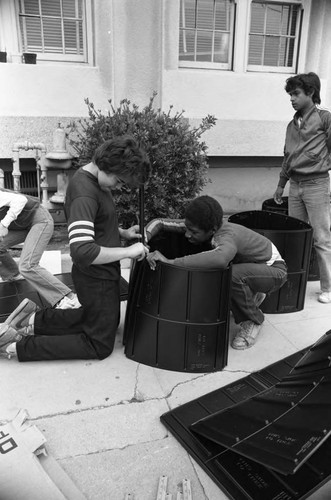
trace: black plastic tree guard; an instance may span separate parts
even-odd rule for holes
[[[331,330],[310,350],[305,349],[261,370],[178,407],[162,415],[161,421],[185,449],[198,463],[228,497],[233,500],[305,500],[331,478],[331,436],[321,442],[314,438],[314,430],[311,430],[312,439],[308,441],[308,446],[301,448],[307,454],[298,469],[292,474],[285,475],[270,467],[238,453],[233,450],[208,439],[193,431],[195,423],[199,420],[230,408],[237,404],[263,395],[266,407],[275,408],[282,403],[279,399],[291,401],[298,396],[297,390],[302,391],[302,384],[320,374],[320,380],[325,380],[325,392],[318,398],[309,402],[304,411],[309,411],[308,405],[314,413],[318,407],[317,425],[322,422],[326,415],[330,415],[329,392],[328,388],[331,350],[329,341],[325,337],[331,335]],[[283,465],[283,457],[291,451],[291,445],[296,444],[296,438],[302,437],[302,426],[305,421],[305,416],[299,415],[299,427],[294,421],[294,428],[279,427],[286,433],[286,439],[275,444],[277,433],[273,436],[275,440],[271,441],[267,449],[271,452],[283,443],[284,451],[280,454],[279,463]],[[283,390],[275,393],[274,387],[283,381]],[[232,419],[229,427],[233,430],[237,423]],[[329,418],[325,436],[330,432]],[[311,373],[303,373],[305,366]],[[270,397],[268,402],[268,389],[274,398]],[[255,449],[259,457],[259,443]]]
[[[229,308],[231,281],[231,267],[223,270],[189,269],[158,262],[156,270],[152,271],[146,261],[135,262],[131,277],[124,329],[125,354],[128,358],[143,364],[164,369],[185,372],[211,372],[223,369],[227,363],[229,332]],[[190,245],[183,234],[168,231],[157,235],[149,241],[151,250],[159,249],[168,259],[194,253],[207,248]]]
[[[282,197],[282,204],[276,204],[273,198],[265,200],[262,204],[262,210],[273,212],[280,213],[284,215],[288,215],[288,197]],[[318,266],[317,257],[315,248],[313,243],[312,247],[309,266],[308,277],[308,281],[316,281],[320,279],[319,267]]]
[[[286,263],[288,268],[288,280],[279,290],[269,295],[260,306],[264,313],[287,313],[301,311],[304,307],[305,296],[312,243],[312,229],[310,225],[298,219],[294,218],[278,213],[266,211],[248,211],[235,214],[229,217],[229,222],[241,224],[262,234],[268,238],[275,244]]]

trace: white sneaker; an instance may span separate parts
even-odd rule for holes
[[[235,336],[231,344],[233,348],[241,350],[246,349],[252,347],[255,343],[262,327],[262,325],[255,323],[250,320],[246,320],[239,324],[239,328],[240,328],[238,332]]]
[[[319,294],[318,301],[322,303],[330,303],[331,301],[331,292],[323,292]]]
[[[71,298],[67,296],[64,296],[55,306],[56,309],[76,309],[82,307],[78,299],[76,294]]]

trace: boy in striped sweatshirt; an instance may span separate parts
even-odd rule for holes
[[[142,260],[149,251],[140,241],[126,247],[121,246],[121,239],[131,240],[140,236],[137,225],[125,230],[118,227],[116,209],[111,190],[123,183],[134,187],[142,184],[147,180],[149,172],[149,161],[145,153],[132,138],[123,136],[107,141],[96,150],[91,162],[78,170],[69,183],[66,195],[65,210],[68,225],[70,252],[73,262],[72,272],[73,284],[82,307],[78,309],[62,310],[48,308],[39,311],[37,305],[26,298],[0,327],[0,355],[8,357],[17,356],[19,361],[29,361],[63,359],[104,359],[112,353],[120,317],[120,260],[126,258]]]

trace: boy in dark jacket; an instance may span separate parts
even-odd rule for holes
[[[318,299],[321,303],[331,303],[331,263],[330,200],[330,182],[329,177],[331,142],[331,113],[315,106],[321,102],[320,95],[320,78],[314,73],[296,75],[286,80],[285,90],[290,96],[292,106],[296,112],[293,119],[287,127],[284,152],[284,159],[277,188],[274,194],[275,202],[281,204],[285,184],[290,180],[289,195],[289,215],[310,223],[313,229],[313,237],[320,274],[320,281],[321,289]]]

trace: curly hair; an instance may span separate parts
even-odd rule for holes
[[[147,155],[143,149],[138,144],[132,136],[120,136],[106,141],[96,149],[92,158],[92,162],[102,171],[109,174],[111,173],[120,175],[122,177],[131,180],[130,184],[135,184],[140,185],[145,183],[149,177],[150,169],[150,163]]]
[[[312,93],[312,99],[315,104],[320,104],[321,100],[320,96],[321,84],[320,79],[317,74],[313,72],[310,72],[306,74],[299,74],[295,76],[288,78],[286,81],[285,89],[287,93],[293,91],[297,88],[301,88],[305,93],[307,95]]]
[[[221,226],[223,221],[223,210],[221,206],[218,201],[208,195],[204,195],[196,198],[190,202],[187,206],[185,210],[185,218],[190,221],[190,223],[202,230],[207,231],[217,228],[218,230]]]

